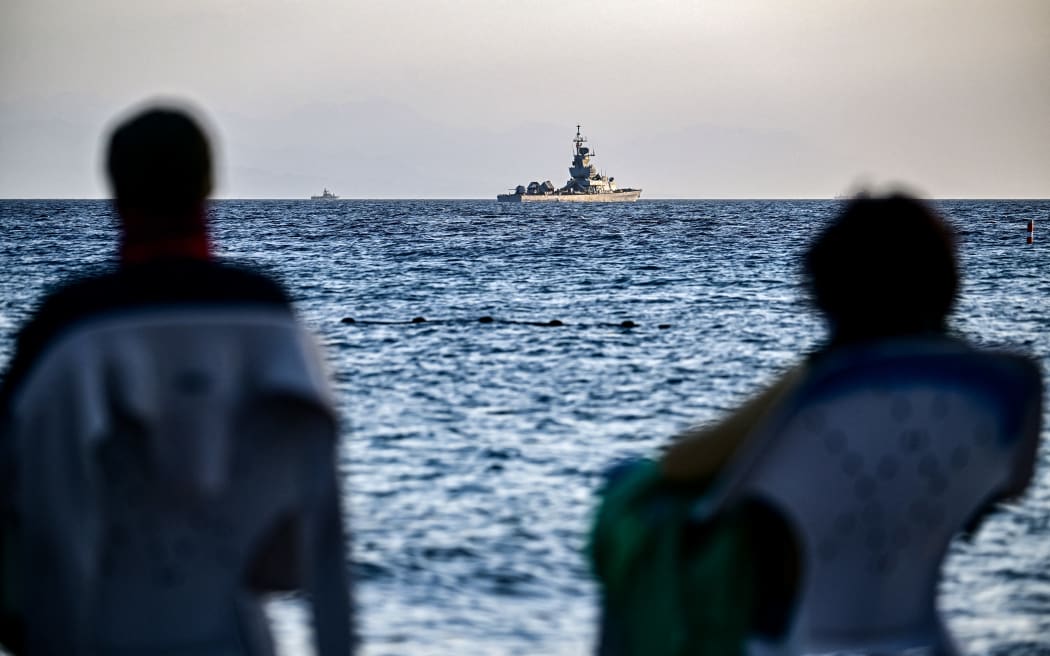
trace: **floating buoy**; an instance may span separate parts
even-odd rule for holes
[[[416,316],[408,320],[356,319],[352,317],[344,317],[339,320],[340,324],[362,326],[385,325],[405,325],[429,323],[433,325],[444,324],[467,324],[471,323],[520,325],[550,327],[561,327],[569,325],[578,328],[618,327],[624,329],[640,328],[641,325],[632,320],[623,320],[618,323],[601,322],[597,323],[575,323],[567,324],[560,319],[540,320],[519,320],[502,318],[497,320],[492,315],[484,315],[477,318],[443,318],[429,319],[423,316]],[[671,329],[671,324],[663,323],[656,326],[661,330]]]
[[[1030,219],[1027,224],[1027,233],[1026,244],[1033,244],[1034,240],[1034,219]]]

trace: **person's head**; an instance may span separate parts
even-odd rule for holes
[[[804,256],[804,274],[813,302],[830,323],[833,342],[903,335],[944,330],[946,318],[955,302],[959,281],[953,233],[946,223],[926,204],[904,194],[894,194],[883,197],[860,196],[848,202],[842,211],[817,238]]]
[[[117,126],[110,137],[106,161],[107,170],[117,211],[120,216],[126,237],[134,241],[148,241],[187,237],[203,230],[206,200],[212,189],[212,157],[208,139],[198,122],[184,109],[165,107],[151,107],[136,114]]]

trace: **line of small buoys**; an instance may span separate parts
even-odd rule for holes
[[[488,314],[475,320],[471,319],[428,319],[422,316],[418,316],[406,321],[360,320],[350,317],[341,318],[340,323],[348,325],[406,325],[428,323],[471,323],[492,324],[496,323],[508,325],[526,325],[544,327],[563,327],[571,325],[581,327],[612,327],[626,329],[641,328],[641,325],[631,320],[625,320],[618,323],[601,323],[589,324],[585,323],[573,324],[568,324],[558,319],[553,319],[546,321],[527,321],[507,319],[496,319]],[[671,324],[662,323],[657,325],[658,330],[665,330],[671,328]]]

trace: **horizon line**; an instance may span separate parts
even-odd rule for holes
[[[499,202],[493,197],[439,196],[413,197],[342,197],[332,200],[313,200],[308,197],[234,197],[210,197],[208,202],[237,201],[300,201],[324,204],[345,201],[484,201]],[[637,202],[662,201],[828,201],[834,200],[849,201],[856,196],[839,197],[807,196],[730,197],[702,196],[666,196],[663,197],[639,198]],[[935,201],[950,200],[1026,201],[1050,201],[1050,196],[1043,197],[1031,196],[955,196],[933,197],[919,196],[923,200]],[[93,196],[89,197],[53,197],[34,196],[30,197],[0,197],[0,201],[111,201],[112,197]]]

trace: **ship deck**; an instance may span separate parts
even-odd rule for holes
[[[516,202],[520,203],[549,202],[631,202],[639,200],[642,189],[627,189],[622,191],[588,194],[499,194],[496,199],[500,202]]]

